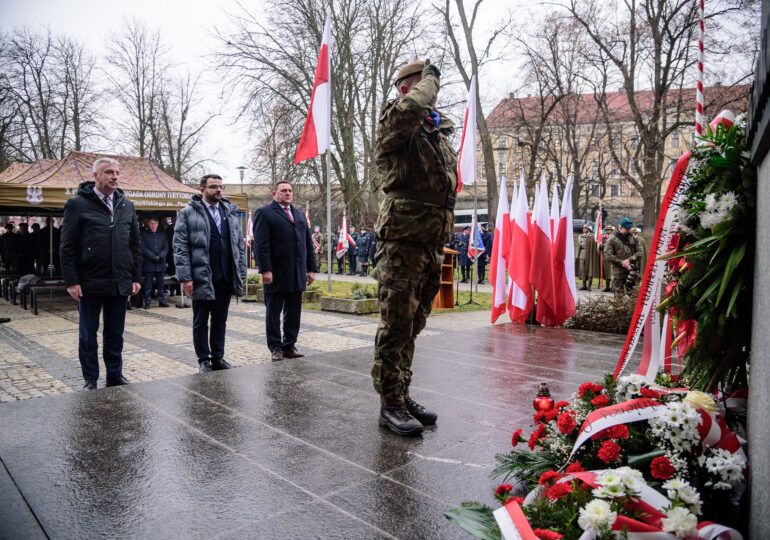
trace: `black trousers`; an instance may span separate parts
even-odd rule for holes
[[[342,258],[337,258],[337,262],[338,274],[343,274],[344,270],[344,262],[345,258],[344,254]]]
[[[348,269],[348,273],[353,274],[355,274],[357,270],[357,258],[356,254],[349,250],[347,254],[349,267]]]
[[[266,335],[268,348],[272,352],[279,350],[290,350],[295,347],[300,327],[302,300],[302,291],[288,293],[265,293],[266,315]],[[283,339],[281,333],[281,313],[283,313]]]
[[[225,280],[214,283],[215,300],[193,300],[192,304],[193,314],[193,342],[198,361],[209,360],[220,360],[224,358],[226,324],[231,297],[233,292],[231,283]]]
[[[100,296],[84,295],[78,304],[79,314],[79,358],[84,379],[89,380],[97,380],[99,376],[98,347],[98,339],[99,317],[103,313],[104,324],[103,335],[103,356],[108,378],[122,376],[122,359],[123,337],[127,304],[127,297],[118,295],[112,296]]]
[[[479,261],[478,266],[478,280],[481,281],[485,280],[486,274],[486,261],[483,262]]]

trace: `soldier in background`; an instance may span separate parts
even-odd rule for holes
[[[636,227],[633,230],[633,234],[637,241],[639,245],[641,251],[640,262],[639,267],[641,272],[644,272],[647,264],[648,256],[648,250],[647,243],[645,239],[641,234],[640,228]]]
[[[478,283],[482,285],[485,281],[486,275],[486,266],[491,257],[493,242],[493,235],[488,231],[488,227],[486,223],[481,224],[481,230],[480,237],[485,250],[479,255],[478,262]]]
[[[333,251],[335,251],[335,257],[337,261],[337,265],[338,271],[335,273],[339,275],[344,275],[344,265],[345,257],[344,253],[341,257],[336,257],[336,249],[340,242],[341,238],[341,227],[338,227],[337,233],[334,237],[334,244],[332,247]]]
[[[368,275],[369,259],[369,251],[371,240],[366,228],[362,226],[360,230],[359,239],[357,243],[357,257],[361,267],[361,276],[364,277]]]
[[[630,291],[638,278],[641,253],[641,249],[636,239],[630,232],[634,222],[627,217],[620,220],[618,232],[610,238],[604,249],[606,261],[611,265],[612,279],[612,291],[616,293],[624,293]],[[632,283],[627,283],[630,275]]]
[[[460,283],[468,283],[468,281],[471,277],[471,272],[472,260],[468,253],[468,249],[470,241],[470,226],[465,226],[461,234],[457,236],[458,263],[461,271],[461,278]]]
[[[614,227],[609,224],[605,226],[605,231],[602,237],[602,243],[599,248],[602,259],[602,277],[606,286],[602,290],[602,292],[612,292],[610,281],[611,279],[611,271],[610,264],[606,261],[605,251],[607,244],[614,233]]]
[[[590,242],[595,243],[590,225],[586,223],[583,226],[583,233],[577,237],[577,245],[575,251],[576,275],[584,282],[580,290],[590,290],[593,274],[591,266],[592,259],[590,255],[591,251]]]
[[[349,234],[351,241],[357,245],[354,246],[350,244],[347,253],[348,262],[349,266],[348,271],[348,275],[356,275],[357,271],[357,248],[359,241],[359,236],[355,229],[355,226],[351,224],[349,227]]]
[[[311,236],[317,266],[320,268],[320,262],[324,259],[323,255],[325,252],[325,239],[324,235],[320,232],[320,226],[316,225]]]
[[[394,84],[400,96],[385,105],[379,119],[376,148],[376,167],[385,196],[380,206],[376,237],[378,241],[375,276],[378,282],[380,321],[375,340],[374,364],[372,370],[373,384],[381,399],[379,423],[400,435],[415,436],[423,432],[423,426],[435,423],[438,415],[416,402],[410,394],[415,339],[424,327],[439,288],[444,245],[449,239],[453,224],[454,197],[457,190],[457,159],[447,140],[454,131],[454,123],[434,109],[440,85],[440,71],[427,60],[408,63],[398,73]]]

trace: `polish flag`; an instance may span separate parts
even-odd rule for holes
[[[553,279],[552,244],[550,237],[550,229],[547,187],[544,173],[541,177],[541,186],[535,201],[533,212],[532,241],[532,257],[530,271],[530,281],[537,291],[537,300],[536,320],[546,326],[555,326],[555,295]]]
[[[493,286],[493,298],[491,314],[491,323],[495,323],[499,316],[506,311],[506,264],[504,252],[506,241],[506,229],[508,229],[508,236],[510,236],[510,230],[508,200],[505,178],[501,179],[491,258],[490,269],[490,280]]]
[[[460,148],[458,162],[458,183],[457,192],[461,192],[463,182],[470,184],[476,182],[476,168],[477,164],[476,145],[476,97],[477,93],[476,84],[476,76],[473,75],[470,82],[469,95],[463,125],[463,131]]]
[[[602,214],[602,210],[601,205],[597,213],[596,224],[595,240],[598,245],[602,245],[603,241],[603,231]]]
[[[550,231],[552,243],[556,242],[557,235],[560,216],[559,211],[558,187],[556,182],[554,180],[552,188],[552,195],[549,220],[550,224]]]
[[[502,259],[507,260],[511,241],[511,221],[512,221],[509,210],[511,206],[508,206],[506,180],[505,175],[501,175],[501,182],[503,184],[500,188],[501,195],[498,200],[498,214],[502,214],[503,218],[501,248]],[[496,218],[495,231],[495,239],[497,236],[497,220]],[[512,197],[516,192],[515,180]]]
[[[329,49],[330,33],[330,16],[327,15],[320,49],[311,98],[310,106],[303,130],[295,156],[294,163],[296,164],[324,153],[329,149],[331,124],[330,59]]]
[[[556,301],[556,324],[560,325],[575,313],[575,308],[577,301],[577,291],[575,281],[575,268],[574,249],[572,229],[572,191],[573,177],[569,175],[563,197],[560,217],[557,228],[557,237],[554,244],[553,263],[553,277]]]
[[[511,247],[509,252],[508,271],[511,277],[511,285],[509,295],[508,308],[511,321],[524,324],[532,309],[533,301],[532,287],[530,283],[530,274],[531,256],[529,235],[531,231],[526,194],[525,183],[522,175],[519,185],[515,206],[509,210],[514,219],[511,229]]]
[[[246,238],[247,236],[247,242],[251,242],[253,239],[253,226],[252,215],[251,210],[248,214],[247,225]]]

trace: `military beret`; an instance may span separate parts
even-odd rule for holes
[[[622,218],[619,223],[619,226],[629,229],[633,227],[634,227],[634,223],[631,219],[627,218]]]
[[[416,74],[421,73],[424,67],[425,62],[422,60],[418,60],[411,62],[401,68],[396,75],[394,85],[397,86],[401,80]]]
[[[463,229],[463,231],[468,230],[470,230],[470,226],[465,226]]]

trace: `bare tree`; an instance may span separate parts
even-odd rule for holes
[[[477,17],[483,0],[474,0],[470,18],[466,15],[464,0],[454,0],[460,22],[460,31],[459,38],[451,12],[450,0],[445,0],[444,4],[434,6],[443,17],[446,33],[451,45],[450,54],[467,88],[469,88],[472,76],[476,75],[479,85],[479,69],[490,57],[490,53],[497,39],[508,25],[508,21],[502,21],[500,25],[492,31],[483,50],[477,52],[474,42],[473,32],[476,27]],[[494,150],[481,101],[480,93],[477,91],[476,106],[476,120],[481,142],[484,159],[484,166],[486,173],[488,218],[490,222],[494,222],[498,203],[497,173],[495,166]],[[460,40],[464,41],[464,47],[460,46]],[[465,67],[470,65],[470,71]]]
[[[141,156],[157,158],[150,153],[153,148],[153,135],[161,98],[162,74],[169,68],[166,58],[166,47],[161,41],[159,32],[152,30],[135,18],[124,21],[124,31],[112,41],[106,60],[112,69],[107,74],[110,81],[113,94],[123,107],[126,113],[121,122],[124,133],[132,142],[133,150]]]
[[[63,155],[69,150],[81,151],[85,149],[85,145],[95,134],[95,129],[98,124],[97,109],[102,95],[96,87],[93,79],[95,64],[95,58],[88,54],[80,43],[66,36],[59,36],[56,40],[56,54],[58,62],[56,73],[60,97],[58,106],[61,123],[60,154]]]

